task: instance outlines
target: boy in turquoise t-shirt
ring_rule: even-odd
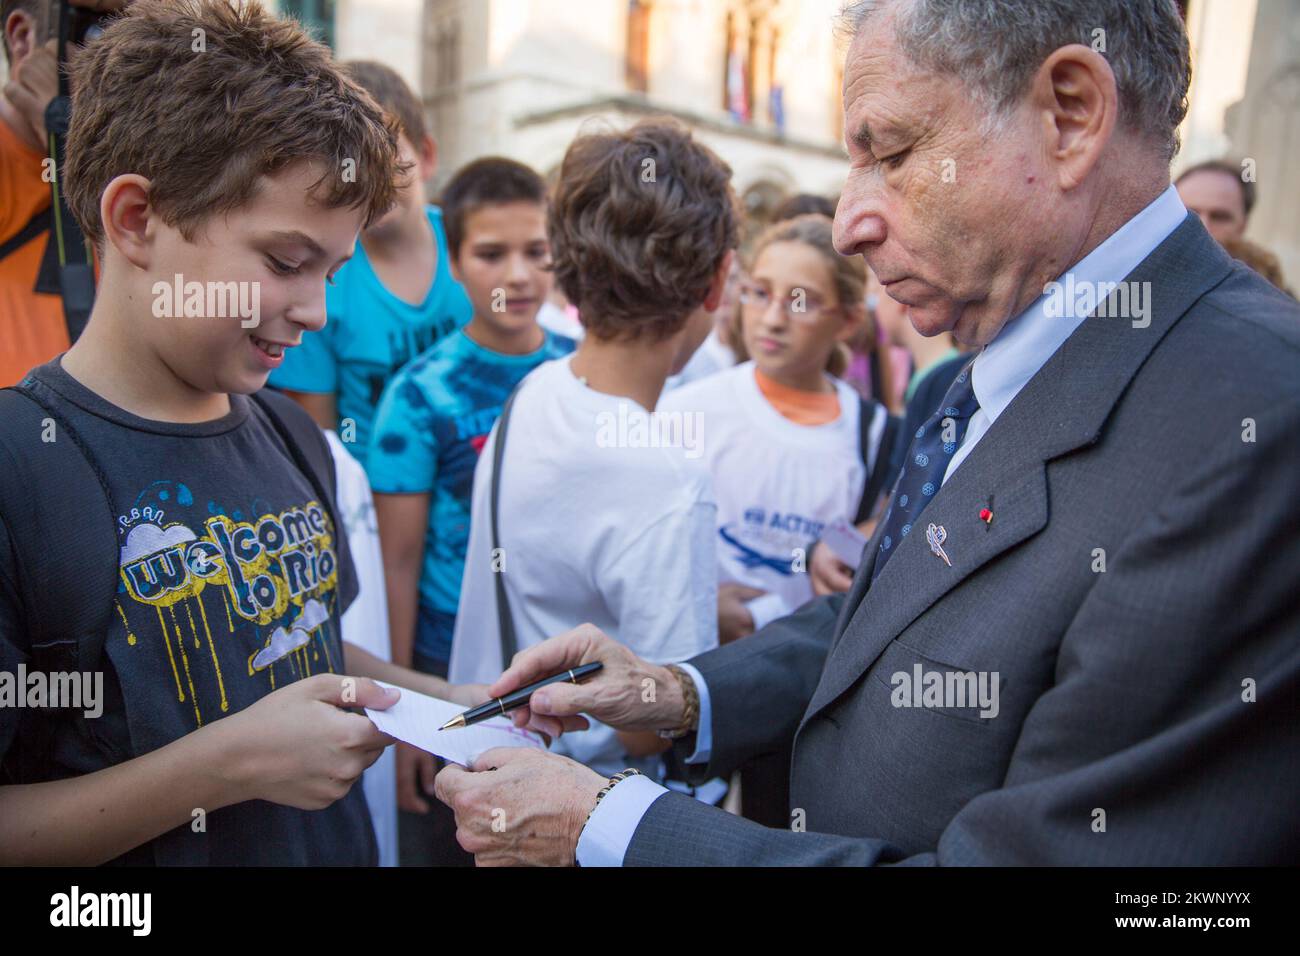
[[[397,124],[401,160],[410,168],[393,209],[363,232],[352,259],[339,270],[325,295],[326,327],[304,335],[300,346],[285,353],[282,365],[272,373],[269,383],[294,397],[323,427],[336,429],[352,454],[365,466],[372,424],[382,392],[395,373],[414,357],[467,322],[473,310],[463,289],[451,273],[442,212],[424,202],[421,191],[436,167],[436,148],[426,129],[418,100],[397,73],[381,64],[363,61],[346,64],[346,73],[367,91]]]

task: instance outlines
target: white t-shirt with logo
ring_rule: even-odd
[[[490,516],[490,489],[497,426],[482,449],[474,479],[469,543],[452,646],[449,677],[453,683],[494,681],[502,669],[494,574],[502,574],[520,650],[589,621],[652,663],[680,662],[717,645],[715,532],[717,520],[709,476],[679,435],[674,447],[665,447],[671,438],[637,402],[588,389],[570,370],[571,356],[541,364],[522,383],[513,405],[502,466],[499,513],[502,572],[493,570]],[[593,722],[592,729],[560,737],[551,748],[608,775],[630,766],[656,774],[659,758],[628,758],[611,728]]]
[[[852,523],[859,505],[869,467],[874,467],[887,417],[885,408],[877,404],[868,434],[869,461],[865,467],[860,454],[860,395],[849,385],[828,375],[839,399],[840,415],[823,425],[799,425],[781,415],[763,395],[755,379],[755,366],[752,360],[677,389],[661,401],[661,411],[698,415],[704,460],[712,476],[718,516],[716,542],[721,583],[737,583],[764,590],[768,595],[748,603],[757,628],[794,610],[814,597],[807,569],[810,545],[830,522],[840,517]]]

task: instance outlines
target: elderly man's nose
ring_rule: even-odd
[[[839,254],[847,256],[861,254],[866,247],[883,242],[887,232],[884,218],[876,205],[868,199],[845,197],[839,202],[833,224],[833,242]]]

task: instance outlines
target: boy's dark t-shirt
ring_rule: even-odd
[[[108,481],[118,535],[119,582],[103,660],[103,715],[84,721],[97,747],[69,721],[57,724],[49,751],[48,780],[86,774],[151,751],[252,704],[275,689],[312,674],[344,672],[339,620],[356,592],[354,569],[346,558],[339,560],[330,514],[262,409],[245,396],[230,395],[231,411],[221,419],[195,425],[143,420],[104,401],[63,371],[57,359],[31,372],[33,390],[71,425]],[[378,851],[360,783],[342,799],[324,810],[304,811],[256,799],[205,813],[203,829],[186,823],[114,862],[271,865],[375,864]],[[12,672],[32,659],[15,581],[22,572],[0,515],[0,669]],[[0,707],[0,779],[14,783],[6,755],[19,746],[31,709]],[[68,521],[75,521],[78,508],[105,507],[100,497],[68,504]]]

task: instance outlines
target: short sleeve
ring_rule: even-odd
[[[334,344],[337,318],[331,314],[325,327],[318,331],[304,333],[301,344],[284,352],[282,364],[272,372],[269,378],[269,384],[278,389],[311,393],[335,393],[338,385],[337,360]]]
[[[413,376],[405,370],[393,378],[385,389],[378,408],[372,429],[366,464],[372,492],[380,494],[414,494],[432,492],[437,474],[438,448],[433,409],[427,395]]]

